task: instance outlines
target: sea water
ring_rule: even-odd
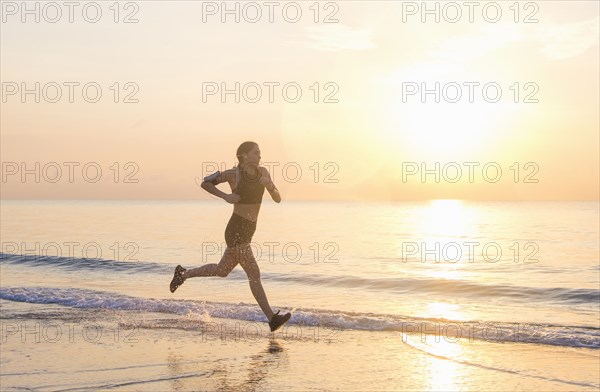
[[[600,344],[599,202],[478,202],[451,200],[415,202],[314,202],[288,201],[263,204],[251,246],[260,267],[263,285],[273,310],[293,311],[293,316],[286,327],[313,331],[317,328],[389,337],[397,336],[400,342],[432,355],[437,355],[423,335],[476,344],[525,345],[533,350],[562,349],[583,351],[597,357]],[[264,324],[266,318],[252,297],[244,270],[239,266],[226,277],[189,278],[173,295],[168,287],[177,263],[189,269],[207,263],[218,263],[225,248],[224,232],[232,207],[218,200],[202,201],[2,201],[2,237],[0,305],[4,322],[42,304],[60,310],[62,320],[71,320],[82,311],[119,311],[122,325],[161,330],[166,322],[150,315],[165,314],[170,327],[187,334],[200,330],[194,322],[215,318]],[[556,382],[597,388],[597,374],[573,380],[564,375]],[[504,366],[470,358],[469,364],[507,370]]]

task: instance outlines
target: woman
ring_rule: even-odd
[[[234,205],[233,213],[226,227],[225,236],[227,247],[222,258],[218,264],[206,264],[196,268],[188,270],[179,265],[175,268],[175,273],[170,285],[170,291],[174,292],[187,278],[213,276],[226,277],[239,263],[247,274],[252,292],[256,300],[269,321],[270,331],[275,331],[291,318],[291,314],[279,315],[279,310],[275,315],[269,304],[260,279],[260,271],[249,244],[256,229],[256,224],[264,192],[266,188],[273,200],[279,204],[281,197],[266,168],[258,166],[261,158],[258,143],[248,141],[241,144],[237,150],[238,166],[223,172],[218,171],[204,178],[201,187],[208,192]],[[216,185],[227,181],[232,189],[232,194],[227,194],[217,189]]]

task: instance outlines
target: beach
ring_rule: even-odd
[[[266,237],[283,245],[290,232],[274,230],[270,205],[265,209],[256,240],[262,279],[272,308],[293,312],[290,322],[271,335],[264,315],[252,297],[245,274],[239,266],[226,278],[196,278],[186,281],[173,295],[167,291],[174,266],[189,255],[186,267],[217,259],[220,252],[206,246],[218,243],[224,224],[218,219],[194,219],[194,214],[221,214],[202,202],[60,202],[3,202],[3,248],[18,246],[22,254],[2,253],[0,298],[2,390],[15,391],[25,389],[44,391],[87,390],[161,391],[166,390],[381,390],[408,391],[597,390],[600,340],[595,285],[598,276],[593,245],[598,208],[596,203],[556,203],[550,206],[566,217],[559,223],[537,219],[529,223],[520,216],[535,214],[534,205],[460,203],[461,213],[477,227],[480,218],[486,224],[475,239],[464,225],[454,231],[454,241],[495,241],[507,250],[515,238],[493,228],[488,213],[520,223],[513,226],[513,234],[539,244],[538,263],[516,264],[511,253],[495,263],[470,262],[467,254],[459,263],[423,262],[413,252],[408,261],[378,256],[375,249],[388,249],[386,243],[400,235],[418,216],[436,211],[435,203],[385,205],[349,203],[287,203],[288,217],[299,223],[306,210],[325,221],[329,218],[358,235],[319,235],[319,241],[337,244],[336,263],[315,262],[315,254],[305,250],[300,259],[291,263],[292,255],[265,248]],[[79,243],[78,252],[92,241],[109,255],[115,242],[137,244],[136,261],[116,258],[85,258],[56,253],[56,244]],[[294,225],[294,243],[304,250],[314,245],[315,231],[309,224]],[[449,242],[447,229],[441,237],[433,226],[413,235]],[[382,218],[402,214],[406,226],[392,226]],[[56,231],[53,221],[69,215],[69,222]],[[362,230],[351,223],[360,213],[364,217]],[[562,262],[576,252],[578,263]],[[134,224],[129,215],[148,218]],[[563,254],[554,254],[554,247],[565,249]],[[535,237],[541,223],[547,227]],[[37,225],[26,224],[37,216]],[[124,232],[135,233],[125,241]],[[567,230],[577,220],[576,230]],[[89,230],[81,230],[90,221]]]
[[[3,315],[10,314],[10,319],[2,318],[5,339],[2,346],[2,389],[9,391],[27,389],[43,391],[96,390],[157,391],[220,390],[224,391],[275,390],[393,390],[397,391],[450,390],[473,391],[528,390],[547,391],[598,390],[592,376],[597,372],[597,349],[577,350],[571,348],[491,343],[465,339],[453,340],[443,337],[412,335],[404,341],[398,332],[375,332],[291,326],[271,335],[264,324],[223,319],[195,320],[157,313],[134,315],[111,310],[77,311],[66,320],[63,307],[42,305],[23,307],[2,301]]]

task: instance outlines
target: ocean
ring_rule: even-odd
[[[324,342],[317,351],[320,355],[341,346],[346,354],[376,356],[372,348],[380,344],[387,350],[397,346],[466,369],[513,377],[516,385],[560,390],[599,389],[600,341],[600,311],[599,202],[483,202],[451,200],[415,202],[346,202],[290,201],[263,204],[252,245],[268,300],[274,310],[293,311],[292,320],[279,331],[282,342]],[[106,325],[107,319],[113,322],[111,341],[102,343],[107,350],[130,332],[142,331],[140,337],[205,341],[213,333],[212,345],[226,344],[227,337],[236,336],[234,345],[240,345],[240,326],[251,344],[274,339],[266,330],[266,318],[254,300],[244,271],[239,265],[227,277],[189,278],[173,295],[168,288],[176,264],[189,268],[219,261],[225,248],[224,232],[232,207],[219,200],[199,201],[2,201],[1,207],[0,302],[2,329],[2,384],[10,389],[68,390],[82,388],[140,388],[144,390],[190,388],[185,379],[209,379],[204,373],[184,373],[149,383],[139,372],[124,376],[116,367],[96,373],[92,380],[49,384],[40,376],[47,361],[30,367],[15,359],[29,352],[31,342],[53,343],[48,352],[60,351],[71,325]],[[400,370],[388,364],[379,383],[369,383],[370,389],[465,389],[459,378],[447,379],[445,384],[427,384],[420,375],[416,384],[405,384],[391,376]],[[360,389],[360,381],[335,377],[314,385],[296,382],[291,389]],[[514,355],[524,355],[540,355],[547,365],[539,366],[539,358],[516,365]],[[579,364],[576,371],[559,368],[566,360]],[[225,332],[216,325],[229,325],[232,329]],[[320,357],[316,353],[308,363],[317,363]],[[477,386],[486,390],[483,376]],[[156,366],[169,367],[158,359]],[[278,383],[261,385],[275,388]]]

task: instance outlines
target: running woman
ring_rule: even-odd
[[[239,263],[247,274],[251,290],[257,302],[268,319],[271,331],[275,331],[290,319],[291,313],[279,315],[280,311],[273,313],[268,301],[260,279],[260,270],[251,249],[250,244],[255,231],[263,194],[265,188],[276,203],[281,203],[281,197],[266,168],[259,166],[261,155],[258,143],[247,141],[238,146],[237,153],[238,165],[223,172],[218,171],[204,178],[201,187],[208,192],[223,199],[234,206],[233,212],[225,231],[226,250],[218,264],[206,264],[199,267],[187,270],[180,265],[175,268],[174,276],[170,284],[170,289],[172,293],[189,278],[214,276],[226,277]],[[232,193],[228,194],[221,191],[215,186],[226,181],[231,186]]]

